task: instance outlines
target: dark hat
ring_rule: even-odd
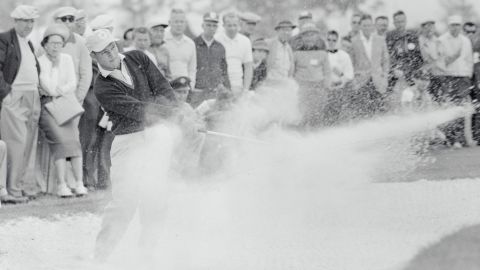
[[[289,28],[293,29],[297,27],[292,23],[292,22],[288,20],[283,20],[285,21],[280,21],[275,28],[275,30],[277,30],[281,28]]]
[[[188,77],[184,76],[183,76],[175,79],[170,82],[171,87],[175,90],[176,89],[187,87],[190,88],[192,87],[190,85],[191,81]]]
[[[219,21],[219,15],[217,13],[213,12],[209,12],[205,14],[204,13],[203,20],[205,21],[214,22],[218,23]]]
[[[413,74],[413,78],[418,80],[422,80],[426,81],[427,80],[431,80],[431,76],[430,72],[429,72],[425,69],[416,69]]]
[[[308,11],[304,11],[300,13],[298,18],[299,20],[304,19],[312,19],[313,17],[312,13]]]
[[[429,24],[435,24],[435,20],[430,18],[427,19],[421,22],[421,25],[422,27]]]

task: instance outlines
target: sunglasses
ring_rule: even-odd
[[[68,21],[69,22],[71,23],[74,22],[75,18],[74,16],[66,16],[58,18],[63,22],[64,22],[64,23]]]
[[[337,39],[327,39],[328,42],[337,42]]]
[[[471,31],[465,31],[466,34],[474,34],[477,32],[475,31],[469,30]]]

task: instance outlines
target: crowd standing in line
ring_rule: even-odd
[[[34,6],[20,5],[11,12],[14,28],[0,35],[0,197],[2,203],[21,203],[34,199],[41,192],[54,193],[61,197],[88,194],[88,189],[105,188],[120,181],[128,184],[128,179],[111,171],[111,167],[118,167],[118,156],[113,155],[135,141],[142,140],[132,135],[150,125],[147,115],[166,117],[177,112],[192,116],[181,124],[213,129],[217,121],[235,100],[248,93],[252,94],[264,85],[276,85],[289,78],[296,80],[299,86],[299,106],[303,117],[297,128],[311,130],[408,108],[418,110],[447,103],[459,105],[478,101],[480,70],[479,58],[480,44],[476,23],[463,21],[462,17],[455,15],[448,18],[448,31],[438,34],[434,19],[425,19],[416,30],[407,28],[407,15],[402,11],[395,12],[392,17],[355,13],[351,18],[349,32],[342,35],[333,28],[324,33],[317,27],[312,13],[306,11],[299,14],[298,25],[288,20],[279,20],[269,37],[259,35],[257,27],[262,18],[251,12],[242,13],[228,12],[222,16],[214,12],[208,12],[203,16],[202,33],[193,39],[186,35],[188,24],[185,10],[173,9],[169,19],[154,18],[144,25],[127,29],[120,41],[113,38],[115,18],[104,13],[90,20],[85,12],[71,7],[61,7],[54,11],[41,44],[33,44],[28,38],[40,13]],[[476,145],[480,135],[480,116],[476,114],[457,120],[439,128],[445,136],[445,145],[457,148]],[[211,145],[219,142],[206,140],[204,149],[195,148],[201,158],[191,162],[202,163],[212,157]],[[112,212],[111,223],[130,214]],[[64,115],[55,115],[54,105],[63,108]],[[106,244],[119,234],[103,235]],[[67,115],[72,116],[64,121],[58,120]],[[223,24],[224,31],[218,31],[219,24]],[[193,141],[199,138],[193,135],[188,138]],[[121,137],[128,142],[121,146]],[[394,28],[390,31],[390,18]],[[141,92],[131,91],[141,87]],[[79,106],[82,112],[74,111]],[[121,187],[117,192],[122,197]]]

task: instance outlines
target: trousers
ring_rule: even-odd
[[[106,260],[122,238],[138,209],[142,229],[139,242],[141,248],[151,250],[157,241],[160,234],[166,210],[167,188],[167,178],[174,146],[174,142],[171,130],[165,126],[160,126],[150,130],[123,135],[116,135],[113,141],[111,149],[111,182],[112,199],[105,208],[101,228],[97,238],[95,250],[95,258],[99,261]]]
[[[38,135],[38,125],[41,108],[39,94],[37,89],[30,91],[16,91],[13,89],[5,98],[2,103],[0,114],[0,133],[2,140],[6,143],[8,154],[7,158],[8,162],[7,171],[7,190],[11,196],[21,196],[25,193],[36,193],[39,189],[35,177],[35,164]]]

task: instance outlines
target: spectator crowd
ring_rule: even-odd
[[[297,81],[299,103],[302,119],[296,128],[303,130],[313,130],[393,112],[426,110],[447,104],[462,105],[478,102],[480,90],[480,42],[476,24],[456,15],[448,17],[446,33],[438,33],[435,19],[426,19],[416,29],[407,29],[407,15],[400,10],[391,17],[356,13],[351,18],[351,31],[342,34],[331,28],[325,33],[316,26],[312,13],[306,11],[299,14],[297,23],[287,20],[279,20],[269,37],[262,37],[257,29],[262,17],[250,12],[240,13],[228,12],[221,16],[213,11],[203,15],[202,34],[192,39],[186,35],[188,25],[185,11],[173,8],[169,19],[153,18],[146,25],[127,29],[122,38],[107,46],[95,49],[104,34],[114,32],[115,18],[104,13],[90,20],[85,12],[71,7],[61,7],[54,11],[40,44],[33,44],[28,38],[40,13],[34,6],[20,5],[10,12],[14,27],[0,36],[0,198],[2,203],[22,203],[34,199],[41,193],[52,193],[61,197],[84,196],[91,190],[108,188],[110,184],[110,151],[116,132],[116,121],[123,121],[101,106],[94,91],[95,81],[100,79],[99,85],[109,77],[114,78],[127,92],[143,83],[136,80],[136,73],[149,72],[149,66],[121,64],[128,67],[107,69],[96,62],[101,57],[106,64],[116,49],[123,60],[129,51],[139,51],[169,81],[176,97],[186,109],[181,111],[201,119],[208,129],[215,129],[215,122],[231,103],[246,94],[261,90],[263,86],[281,85],[283,80],[290,79]],[[456,148],[476,145],[480,137],[480,117],[475,113],[440,127],[446,146]],[[94,43],[88,37],[101,35]],[[210,153],[203,153],[201,157],[208,160]],[[224,30],[217,31],[221,23]]]

